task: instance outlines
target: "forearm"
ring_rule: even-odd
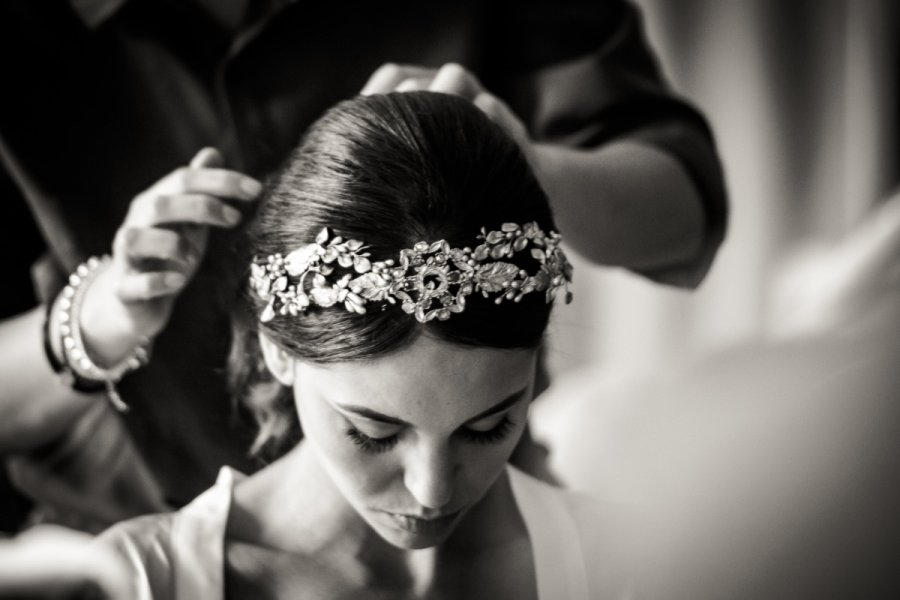
[[[590,260],[600,264],[620,266],[639,271],[687,265],[698,256],[702,248],[705,229],[705,218],[701,199],[693,183],[678,161],[663,151],[638,142],[618,141],[590,150],[580,150],[552,144],[535,144],[533,157],[538,175],[550,198],[559,228],[573,248]]]
[[[0,421],[0,454],[4,454],[36,448],[52,440],[64,432],[93,402],[102,401],[98,397],[75,392],[65,385],[52,370],[45,357],[42,342],[42,332],[44,308],[40,306],[18,316],[0,322]]]

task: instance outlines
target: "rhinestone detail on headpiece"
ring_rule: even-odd
[[[494,295],[497,305],[506,299],[517,302],[528,293],[545,292],[546,301],[550,302],[559,288],[566,288],[566,303],[571,301],[572,268],[559,244],[562,237],[555,231],[543,232],[535,222],[524,224],[504,223],[500,230],[487,232],[483,227],[477,239],[483,242],[475,248],[451,248],[446,241],[418,242],[410,249],[401,250],[398,260],[372,261],[363,242],[334,235],[325,227],[312,242],[285,255],[275,254],[262,259],[256,257],[251,266],[250,285],[259,298],[268,303],[260,315],[261,322],[267,322],[279,315],[297,316],[311,306],[328,307],[341,303],[347,311],[364,314],[371,302],[398,303],[402,309],[423,324],[433,319],[444,320],[464,310],[467,295],[480,292],[485,298]],[[528,248],[540,268],[533,274],[503,259]]]

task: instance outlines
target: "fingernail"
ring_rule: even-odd
[[[262,185],[257,181],[251,178],[245,178],[247,177],[241,179],[241,183],[240,184],[243,191],[248,195],[254,197],[261,193],[262,189]]]
[[[179,273],[167,273],[164,277],[164,284],[167,288],[172,289],[176,289],[181,287],[186,282],[186,278],[183,274]]]
[[[223,217],[227,223],[233,225],[237,224],[241,220],[242,216],[240,212],[236,209],[232,207],[228,206],[223,206],[222,213]]]

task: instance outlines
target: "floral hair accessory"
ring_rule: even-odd
[[[572,268],[560,246],[561,236],[555,231],[543,232],[535,222],[522,225],[504,222],[499,231],[486,232],[483,227],[478,238],[482,243],[474,248],[451,248],[446,241],[418,242],[410,249],[401,250],[398,260],[372,261],[363,242],[335,236],[326,228],[319,233],[314,243],[302,246],[286,255],[274,254],[263,259],[255,258],[251,266],[250,288],[267,304],[260,316],[261,322],[268,322],[278,314],[296,316],[312,306],[330,307],[340,303],[349,311],[364,315],[370,303],[399,304],[402,309],[423,324],[433,319],[444,320],[464,310],[467,296],[479,292],[485,297],[495,296],[497,305],[504,300],[518,302],[524,295],[534,292],[545,292],[546,302],[550,302],[559,288],[565,287],[567,303],[571,301]],[[530,248],[530,257],[537,261],[539,267],[533,274],[503,259]]]

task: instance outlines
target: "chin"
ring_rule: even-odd
[[[384,540],[397,548],[411,550],[430,548],[439,545],[448,539],[457,526],[463,511],[459,511],[445,517],[428,521],[395,515],[379,511],[371,515],[370,524]]]
[[[376,530],[382,538],[390,544],[400,549],[407,550],[416,550],[425,549],[437,546],[444,542],[449,537],[449,533],[441,536],[392,531],[382,528]]]

